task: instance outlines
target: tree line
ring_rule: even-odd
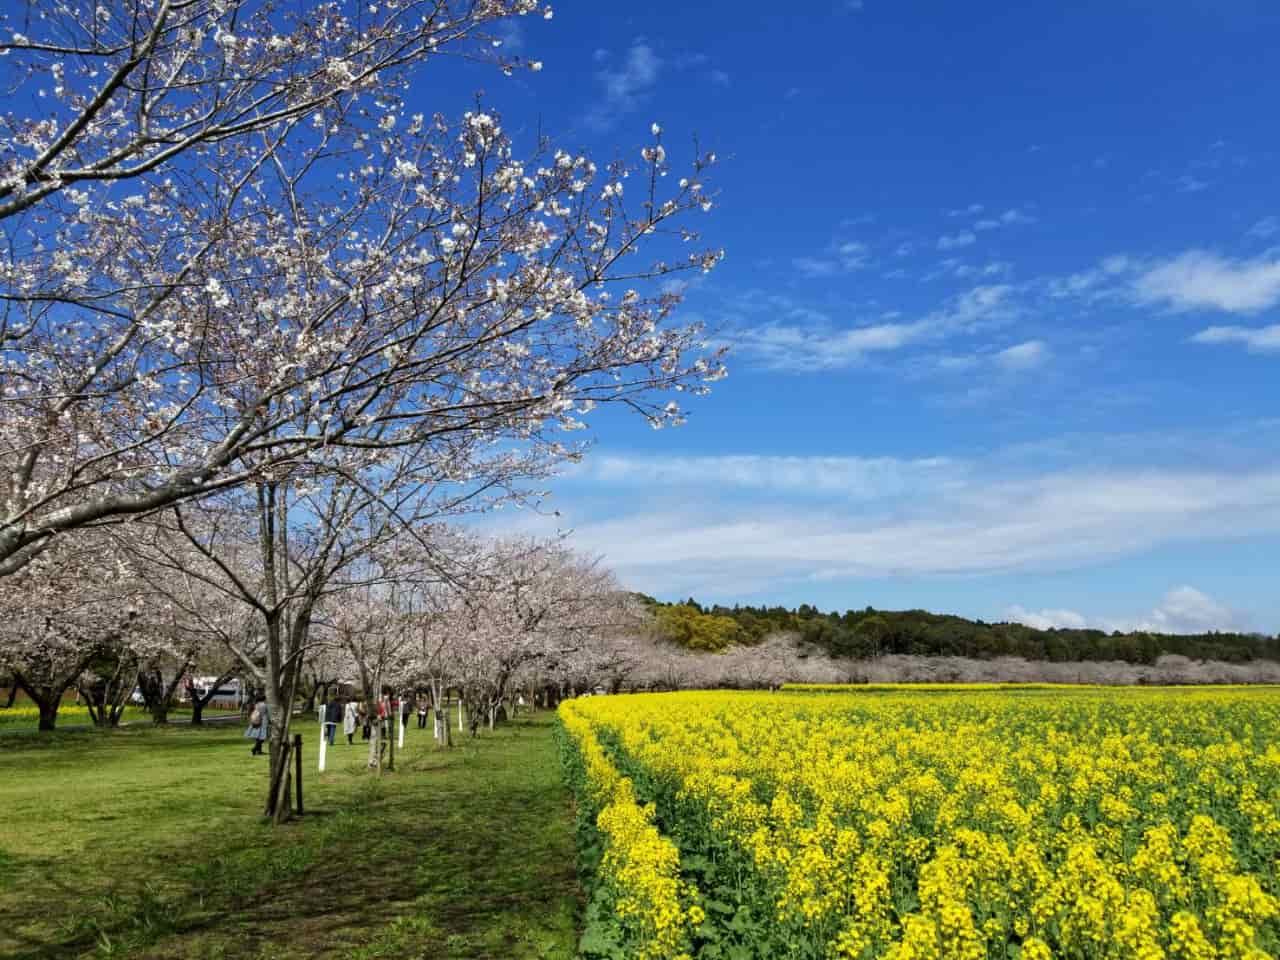
[[[715,652],[757,644],[774,633],[793,633],[806,644],[834,658],[862,660],[890,656],[985,658],[1011,657],[1054,663],[1113,661],[1151,665],[1164,656],[1237,663],[1259,660],[1280,660],[1280,638],[1256,633],[1213,632],[1181,635],[1142,631],[1125,632],[1067,628],[1039,629],[1019,623],[978,621],[920,610],[890,611],[872,609],[823,612],[805,603],[797,607],[703,604],[692,598],[676,603],[664,603],[640,594],[637,598],[651,610],[665,638],[689,650]]]

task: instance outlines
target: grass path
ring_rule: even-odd
[[[0,750],[0,956],[17,960],[51,960],[56,957],[233,958],[252,960],[423,958],[549,960],[574,956],[578,907],[571,816],[552,741],[550,714],[541,714],[445,752],[434,750],[429,732],[411,728],[395,771],[378,780],[364,769],[365,749],[340,743],[329,751],[329,772],[315,773],[315,724],[303,725],[306,818],[275,830],[258,820],[266,760],[250,757],[239,728],[72,732],[37,738],[3,738]]]

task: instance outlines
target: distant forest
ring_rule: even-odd
[[[1017,623],[989,623],[920,610],[886,611],[870,608],[826,613],[806,604],[797,607],[705,606],[691,598],[681,603],[664,603],[644,595],[636,595],[650,607],[664,638],[690,650],[720,652],[734,646],[756,644],[772,633],[789,630],[833,657],[863,659],[893,654],[939,657],[954,656],[982,659],[1009,656],[1056,662],[1109,661],[1150,664],[1165,654],[1237,663],[1257,659],[1280,660],[1280,638],[1257,634],[1219,633],[1176,635],[1147,632],[1113,633],[1092,629],[1038,629]]]

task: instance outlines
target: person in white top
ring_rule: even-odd
[[[353,744],[353,739],[357,726],[358,713],[356,700],[349,700],[345,703],[343,722],[343,728],[349,744]]]

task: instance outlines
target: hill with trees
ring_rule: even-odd
[[[659,632],[671,642],[694,651],[721,652],[735,646],[757,644],[772,633],[789,632],[831,656],[844,659],[866,659],[894,655],[983,659],[1014,657],[1048,662],[1111,661],[1151,664],[1164,655],[1238,663],[1254,660],[1280,660],[1280,638],[1261,634],[1215,632],[1179,635],[1142,631],[1128,632],[1061,628],[1042,630],[1019,623],[978,621],[920,610],[890,611],[873,609],[823,612],[805,603],[794,609],[781,606],[704,605],[691,598],[679,603],[665,603],[643,595],[636,595],[652,610]]]

